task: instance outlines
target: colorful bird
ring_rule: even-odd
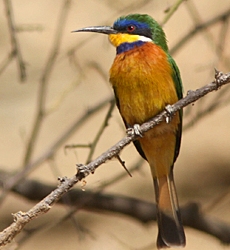
[[[110,70],[110,81],[113,88],[118,108],[127,129],[137,124],[142,124],[159,113],[164,110],[166,106],[174,103],[182,98],[182,84],[179,70],[173,58],[169,55],[168,48],[164,32],[160,25],[151,17],[145,14],[131,14],[119,18],[114,22],[113,27],[105,26],[98,26],[88,27],[76,30],[73,32],[92,32],[103,33],[109,35],[109,40],[116,48],[117,53],[113,64]],[[170,122],[165,121],[156,126],[134,142],[135,147],[143,158],[147,160],[150,166],[155,188],[156,200],[158,212],[157,216],[158,226],[158,231],[157,245],[159,249],[164,248],[180,246],[185,246],[185,236],[180,214],[173,174],[173,167],[179,153],[181,139],[182,123],[182,111],[179,111],[172,117]]]

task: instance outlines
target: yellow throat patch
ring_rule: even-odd
[[[130,43],[142,40],[143,41],[153,41],[149,38],[143,37],[143,36],[123,33],[119,33],[117,34],[110,34],[109,37],[110,42],[116,47],[117,47],[124,43]]]

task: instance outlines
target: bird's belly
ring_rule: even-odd
[[[146,121],[152,117],[156,114],[160,112],[161,108],[160,106],[162,106],[157,100],[153,101],[155,99],[152,92],[150,91],[144,91],[142,87],[142,90],[137,87],[133,90],[128,89],[127,87],[123,87],[120,92],[118,90],[119,106],[120,112],[122,116],[125,120],[127,124],[131,125],[131,126],[137,123],[142,123]]]

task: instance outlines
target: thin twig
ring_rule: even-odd
[[[110,186],[127,177],[127,173],[125,172],[121,172],[121,173],[117,175],[111,179],[104,182],[100,185],[99,190],[96,191],[100,191],[104,189],[109,186]],[[144,163],[144,159],[143,158],[139,158],[137,162],[127,170],[131,173],[131,174],[136,171],[138,171],[143,164]]]
[[[222,92],[222,95],[220,94],[217,95],[217,98],[215,98],[215,101],[210,102],[210,104],[206,107],[201,110],[198,110],[193,117],[192,115],[188,116],[190,115],[185,116],[190,118],[188,120],[184,125],[183,127],[183,131],[184,131],[190,128],[196,124],[202,119],[209,115],[210,116],[213,112],[229,103],[230,103],[230,101],[228,97],[227,100],[217,100],[222,98],[220,97],[223,97],[223,94],[228,94],[229,96],[229,92],[228,90],[225,92],[221,91],[219,92]]]
[[[174,5],[170,7],[169,11],[167,13],[167,15],[166,15],[161,23],[161,25],[164,25],[166,22],[167,24],[167,22],[176,11],[178,8],[185,0],[178,0]]]
[[[203,23],[202,15],[201,15],[196,7],[195,3],[192,1],[187,1],[187,4],[184,6],[186,6],[189,13],[190,18],[191,18],[194,24],[194,26],[197,26]],[[202,33],[201,33],[204,38],[205,38],[207,43],[210,45],[211,49],[214,49],[215,47],[215,43],[214,38],[210,30],[208,29],[204,29]]]
[[[15,57],[15,53],[14,50],[10,52],[9,55],[7,55],[5,59],[3,61],[0,66],[0,75],[1,75],[13,59]]]
[[[90,148],[92,146],[90,142],[89,144],[71,144],[65,145],[65,151],[66,149],[79,148]]]
[[[6,9],[6,13],[9,29],[10,33],[12,50],[11,55],[14,55],[16,58],[20,76],[20,79],[22,82],[26,80],[26,70],[24,60],[23,60],[21,51],[20,47],[19,42],[16,36],[16,31],[13,13],[11,0],[4,0],[5,7]],[[9,59],[11,58],[10,56]],[[4,64],[7,65],[9,64]]]
[[[130,177],[132,177],[131,173],[130,173],[125,164],[125,160],[124,162],[119,155],[120,154],[116,155],[116,157],[118,161],[122,166],[126,172]]]
[[[96,148],[97,144],[105,129],[108,125],[108,122],[111,117],[112,111],[114,110],[115,104],[115,100],[112,100],[110,104],[109,110],[108,111],[104,119],[100,128],[99,129],[98,133],[97,133],[95,138],[91,144],[90,151],[86,161],[86,163],[90,163],[88,162],[92,161],[92,157]]]
[[[226,58],[225,60],[225,53],[224,53],[227,43],[227,38],[229,27],[229,18],[225,18],[227,19],[222,19],[222,24],[219,36],[219,41],[216,47],[216,50],[219,66],[221,61],[223,62],[223,64],[226,68],[229,67],[229,63],[228,65]]]
[[[216,46],[215,41],[215,40],[212,33],[209,29],[204,29],[202,34],[206,39],[208,45],[210,45],[211,49],[216,51],[216,59],[217,63],[213,63],[217,66],[221,66],[219,62],[222,61],[224,62],[225,67],[228,67],[228,65],[222,57],[223,55],[224,57],[224,46],[223,46],[225,42],[228,29],[228,26],[229,16],[224,15],[220,20],[222,22],[219,38],[219,42]],[[194,2],[190,1],[188,1],[186,5],[187,8],[196,26],[202,23],[203,23],[202,17],[199,12],[195,6]]]
[[[203,23],[198,25],[191,30],[183,37],[180,40],[173,48],[171,48],[170,52],[171,54],[175,54],[178,50],[179,49],[187,43],[193,36],[207,28],[211,26],[224,19],[226,19],[230,17],[230,9],[227,10],[221,14],[219,14],[215,17]]]

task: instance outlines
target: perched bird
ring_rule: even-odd
[[[96,26],[79,29],[72,32],[94,32],[107,34],[111,43],[116,47],[116,56],[110,71],[110,81],[114,91],[117,105],[126,127],[129,128],[137,124],[142,124],[159,113],[164,110],[166,106],[174,103],[182,98],[182,84],[179,70],[173,58],[169,55],[168,48],[164,32],[160,25],[151,17],[145,14],[132,14],[118,18],[111,27],[107,26]],[[175,185],[173,175],[173,167],[179,153],[181,139],[182,123],[182,110],[173,115],[170,122],[163,122],[156,126],[134,142],[135,147],[143,158],[147,160],[150,166],[155,188],[156,200],[158,212],[157,216],[158,226],[158,231],[157,246],[159,249],[172,247],[185,246],[185,238],[183,226],[181,220]]]

